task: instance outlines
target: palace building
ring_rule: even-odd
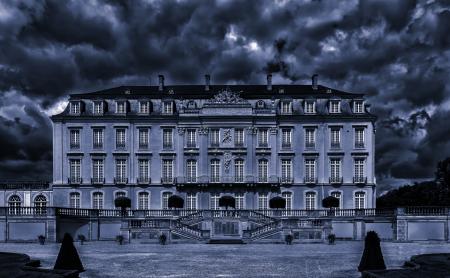
[[[205,85],[165,85],[163,76],[159,76],[159,86],[122,86],[94,92],[70,95],[69,104],[63,112],[51,117],[53,124],[53,206],[98,209],[114,209],[114,199],[121,196],[130,197],[133,210],[167,209],[169,196],[177,195],[184,199],[184,209],[219,209],[219,197],[232,196],[235,200],[236,209],[267,209],[271,198],[279,196],[286,200],[286,209],[299,209],[314,210],[322,208],[322,200],[329,195],[338,198],[342,209],[375,208],[376,182],[374,170],[375,120],[362,94],[351,93],[318,85],[317,75],[312,76],[312,83],[307,85],[272,84],[271,75],[267,75],[267,85],[210,85],[210,76],[205,75]]]

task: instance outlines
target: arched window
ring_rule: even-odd
[[[80,193],[76,192],[71,192],[69,196],[69,206],[72,208],[80,208]]]
[[[92,206],[93,204],[93,209],[103,209],[103,193],[101,192],[94,192],[93,195],[93,201]]]
[[[361,191],[357,191],[359,192],[355,192],[354,200],[355,204],[355,209],[364,209],[365,207],[365,192]]]
[[[12,214],[18,214],[20,213],[21,201],[20,197],[17,195],[13,195],[8,198],[9,213]]]
[[[141,210],[145,210],[149,209],[149,193],[147,192],[139,192],[138,197],[138,209]]]
[[[35,210],[37,214],[45,214],[46,212],[47,203],[47,199],[44,195],[40,194],[41,195],[36,196],[34,200],[34,205],[36,209]]]
[[[291,210],[292,208],[292,193],[290,192],[282,192],[282,199],[283,197],[286,201],[286,210]]]
[[[305,195],[305,206],[306,210],[315,210],[316,208],[316,193],[314,192],[307,192]]]
[[[173,193],[171,192],[164,192],[162,195],[162,209],[168,209],[168,201],[169,197],[173,195]]]

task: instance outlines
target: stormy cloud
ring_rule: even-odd
[[[267,72],[273,73],[274,83],[308,83],[313,72],[319,74],[319,83],[353,92],[367,93],[373,112],[379,116],[377,127],[377,166],[378,183],[386,186],[396,180],[432,178],[437,161],[450,155],[450,90],[447,80],[450,75],[450,6],[448,1],[381,1],[286,1],[233,1],[229,0],[207,1],[100,1],[22,1],[0,2],[0,129],[1,133],[0,178],[34,178],[51,179],[51,125],[47,116],[59,109],[69,93],[82,92],[124,84],[143,85],[156,83],[156,75],[163,73],[169,83],[199,83],[205,73],[211,74],[213,83],[263,83]]]

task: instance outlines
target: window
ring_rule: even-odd
[[[330,161],[330,183],[340,183],[342,182],[341,173],[341,159],[339,158],[331,158]]]
[[[219,209],[219,202],[220,194],[218,193],[210,193],[210,209],[215,210]]]
[[[118,199],[116,198],[126,197],[126,192],[124,191],[118,191],[115,193],[115,198]]]
[[[210,141],[211,147],[218,147],[220,142],[220,134],[219,129],[211,129],[210,133],[210,137],[211,143]]]
[[[93,195],[93,201],[92,208],[95,209],[103,209],[103,193],[101,192],[94,192]]]
[[[235,203],[236,209],[245,209],[244,197],[244,193],[238,193],[234,194],[235,199]]]
[[[46,212],[47,203],[47,199],[44,195],[40,194],[39,195],[35,197],[34,201],[34,205],[36,209],[36,213],[39,214],[45,214]]]
[[[305,131],[305,147],[308,148],[315,148],[315,128],[306,128]]]
[[[76,102],[71,102],[70,105],[70,114],[80,114],[81,112],[81,103],[78,101],[74,101]]]
[[[70,149],[80,149],[80,130],[78,129],[70,129]]]
[[[140,128],[138,132],[139,148],[140,149],[148,149],[149,143],[149,130],[146,128]]]
[[[187,160],[186,169],[186,182],[190,183],[194,183],[197,182],[197,161],[192,159],[188,159],[190,160]]]
[[[116,129],[116,148],[119,149],[124,149],[126,146],[126,130],[124,129]]]
[[[234,167],[235,165],[235,182],[244,182],[244,160],[240,159],[236,159],[235,162]]]
[[[282,132],[282,148],[285,148],[290,149],[292,146],[292,131],[291,129],[283,128],[281,134]]]
[[[173,129],[163,129],[163,148],[166,149],[171,149],[173,146]]]
[[[340,148],[341,143],[340,142],[340,128],[334,127],[333,126],[330,130],[330,136],[331,148]]]
[[[147,192],[139,192],[138,195],[138,209],[141,210],[145,210],[149,209],[149,193]]]
[[[365,144],[365,132],[364,128],[360,127],[356,128],[355,129],[355,148],[364,148]]]
[[[150,182],[149,167],[149,160],[147,159],[139,159],[138,162],[138,183],[144,184],[148,184]]]
[[[281,182],[284,183],[292,183],[292,160],[290,159],[282,159],[281,162]]]
[[[305,114],[314,114],[315,112],[315,102],[313,101],[306,101],[305,104]]]
[[[342,206],[342,193],[339,191],[333,191],[332,193],[331,191],[331,196],[337,198],[339,201],[339,207],[341,210]]]
[[[354,104],[353,109],[354,113],[364,113],[364,102],[362,101],[354,101]]]
[[[104,130],[102,129],[96,128],[94,129],[93,130],[93,148],[96,149],[101,149],[103,148],[104,136]]]
[[[305,195],[305,209],[308,210],[315,210],[316,208],[316,193],[314,192],[307,192]]]
[[[268,160],[264,159],[262,159],[258,161],[258,182],[264,182],[262,183],[268,182]]]
[[[19,196],[17,195],[13,195],[9,197],[8,202],[9,210],[9,214],[20,214],[21,200]]]
[[[196,130],[194,129],[188,129],[186,134],[187,138],[187,147],[189,148],[193,148],[197,147],[197,141]]]
[[[330,101],[329,106],[329,113],[333,114],[340,113],[340,101],[335,100],[331,100],[333,101]]]
[[[162,183],[172,183],[173,181],[173,160],[171,159],[163,159],[162,168],[163,166],[162,173]]]
[[[268,129],[258,129],[258,146],[261,147],[268,147]]]
[[[211,182],[215,183],[220,182],[220,160],[218,159],[212,159],[211,162],[210,166],[211,170],[210,177],[210,182]]]
[[[73,184],[77,184],[81,183],[81,160],[79,159],[71,159],[69,162],[70,166],[70,170],[69,168],[70,174],[70,183]]]
[[[103,102],[101,101],[94,101],[93,106],[93,114],[96,115],[102,115],[104,110],[103,107]]]
[[[292,114],[292,102],[290,101],[282,101],[281,104],[281,114]]]
[[[126,102],[124,101],[120,101],[116,102],[116,113],[119,114],[125,114],[126,112],[127,107],[126,106]]]
[[[104,181],[104,163],[103,159],[93,159],[92,164],[92,183],[96,183],[96,184],[105,182]]]
[[[268,194],[266,193],[259,193],[258,196],[258,209],[263,210],[268,209]]]
[[[170,208],[168,206],[168,202],[169,198],[173,195],[172,192],[163,192],[162,197],[162,209],[166,209]]]
[[[316,160],[314,159],[305,159],[305,183],[315,183],[316,181]]]
[[[235,134],[234,132],[235,138],[235,146],[238,147],[244,146],[244,129],[238,128],[240,129],[235,129]]]
[[[357,191],[359,192],[355,192],[354,200],[355,202],[355,209],[364,209],[365,207],[365,192],[361,191]]]
[[[76,192],[71,192],[69,196],[69,206],[72,208],[80,208],[80,193]]]
[[[292,208],[292,193],[290,192],[282,192],[282,199],[283,197],[286,201],[286,208],[287,210],[291,210]]]
[[[140,101],[139,104],[139,113],[142,114],[149,114],[150,110],[150,106],[148,101]]]
[[[168,115],[174,114],[173,113],[173,102],[171,101],[165,101],[163,102],[162,113]]]
[[[362,158],[355,158],[354,163],[354,183],[364,183],[365,181],[365,175],[364,171],[365,165],[365,160]]]
[[[196,210],[197,208],[197,194],[193,193],[187,193],[186,199],[187,201],[186,205],[186,209]]]
[[[265,108],[265,102],[263,100],[259,100],[256,105],[256,108],[261,109]]]
[[[126,159],[116,159],[116,175],[115,182],[118,183],[127,183],[127,163]]]

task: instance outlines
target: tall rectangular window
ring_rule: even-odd
[[[80,149],[80,130],[78,129],[70,129],[70,149]]]
[[[286,201],[286,208],[287,210],[291,210],[292,208],[292,193],[290,192],[283,192],[282,195],[282,199],[283,197]]]
[[[94,192],[92,196],[93,196],[93,209],[103,209],[103,193],[99,192]]]
[[[93,114],[96,115],[102,115],[104,110],[103,109],[103,102],[101,101],[95,101],[93,104]]]
[[[193,148],[197,147],[197,139],[196,130],[194,129],[188,129],[186,133],[187,143],[187,147],[189,148]]]
[[[162,183],[172,183],[173,181],[173,160],[171,159],[163,159],[162,168]]]
[[[81,206],[80,197],[80,193],[76,192],[71,192],[69,196],[69,207],[74,208],[80,208]]]
[[[138,131],[139,149],[148,149],[149,145],[149,130],[146,128],[139,128]]]
[[[126,130],[124,129],[116,129],[116,148],[119,149],[125,149],[126,145]]]
[[[235,205],[236,209],[245,209],[244,196],[245,196],[244,193],[236,193],[234,194],[235,200]]]
[[[315,183],[316,181],[316,160],[314,159],[305,159],[305,183]]]
[[[96,128],[94,129],[93,130],[93,148],[96,149],[101,149],[103,148],[104,136],[104,130],[100,128]]]
[[[284,183],[292,183],[292,160],[290,159],[282,159],[281,162],[281,182]]]
[[[148,184],[150,180],[150,176],[149,172],[150,168],[149,165],[149,160],[147,159],[139,159],[138,162],[138,182],[141,183]]]
[[[365,207],[365,192],[361,191],[357,192],[356,191],[354,197],[355,205],[355,209],[364,209]]]
[[[313,101],[306,101],[305,104],[305,108],[304,110],[305,114],[314,114],[315,112],[315,102]]]
[[[354,137],[355,143],[355,148],[364,148],[365,146],[365,129],[362,127],[358,127],[354,129],[355,135],[355,139]]]
[[[234,136],[235,142],[235,146],[238,147],[244,146],[244,129],[238,128],[239,129],[235,129],[235,134],[234,132],[235,138]]]
[[[314,192],[307,192],[305,195],[305,209],[308,210],[315,210],[316,208],[316,193]]]
[[[92,180],[93,178],[93,183],[103,183],[104,177],[104,163],[103,159],[93,159],[93,170],[92,168],[93,173]]]
[[[197,208],[197,194],[195,193],[187,193],[186,198],[186,209],[196,210]]]
[[[172,149],[173,147],[173,129],[172,129],[167,128],[163,129],[163,149]]]
[[[339,208],[342,209],[342,193],[339,191],[333,191],[332,193],[331,191],[331,196],[337,198],[339,201]]]
[[[79,101],[75,101],[70,103],[70,114],[80,114],[81,112],[81,103]]]
[[[340,113],[341,109],[340,111],[340,101],[335,100],[331,100],[333,101],[330,101],[329,106],[329,113],[333,114]]]
[[[268,194],[266,193],[258,193],[258,209],[263,210],[268,209]]]
[[[163,104],[163,108],[162,110],[163,114],[169,115],[173,114],[173,102],[171,101],[164,101]]]
[[[168,204],[169,206],[169,199],[173,194],[170,192],[164,192],[162,196],[162,209],[167,209],[169,208]]]
[[[126,112],[126,102],[124,101],[117,101],[116,104],[116,113],[119,114],[125,114]]]
[[[150,208],[149,204],[150,194],[147,192],[139,192],[138,197],[138,209],[141,210],[146,210]]]
[[[73,184],[81,183],[81,159],[72,159],[69,161],[70,167],[70,183],[75,183]]]
[[[354,161],[354,182],[357,183],[361,183],[365,182],[365,160],[362,158],[355,158]]]
[[[116,183],[127,183],[127,160],[125,159],[116,159],[116,177],[115,179]]]
[[[193,159],[189,159],[188,161],[187,159],[186,170],[186,182],[190,183],[194,183],[197,182],[197,161]]]
[[[316,141],[315,138],[315,128],[306,128],[305,131],[305,147],[308,148],[315,148]]]
[[[142,114],[149,114],[150,111],[149,106],[149,102],[147,101],[140,101],[139,104],[139,113]]]
[[[210,141],[211,147],[218,147],[220,142],[220,134],[219,129],[211,129],[210,132]]]
[[[292,101],[282,101],[281,104],[281,114],[292,114]]]
[[[219,209],[219,202],[220,194],[218,193],[210,193],[210,206],[209,206],[211,210],[215,210]]]
[[[287,128],[283,128],[281,134],[282,132],[282,148],[289,149],[292,147],[292,130]]]
[[[258,129],[258,146],[261,147],[268,147],[268,129]]]
[[[244,160],[240,159],[236,159],[235,162],[235,182],[244,182]]]
[[[339,158],[331,158],[330,161],[330,182],[333,183],[338,183],[342,182],[341,173],[341,159]]]
[[[258,162],[258,182],[262,182],[264,183],[268,182],[268,160],[264,159],[260,159]]]
[[[210,182],[214,182],[215,183],[220,182],[220,160],[216,159],[212,159],[211,161],[210,168]]]
[[[330,130],[330,134],[331,148],[340,148],[341,144],[341,139],[340,130],[341,132],[340,128],[336,127],[332,127]]]
[[[362,101],[354,101],[353,109],[354,113],[364,113],[364,102]]]

